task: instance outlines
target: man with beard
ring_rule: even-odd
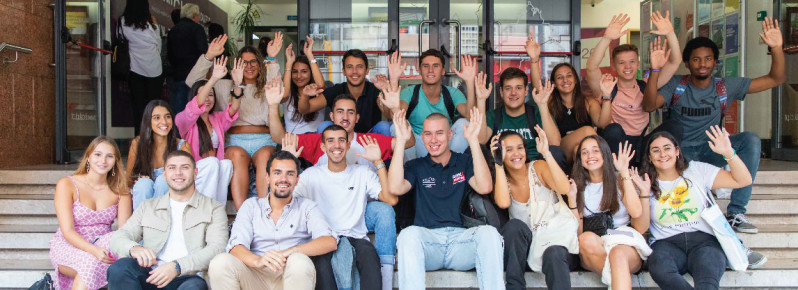
[[[333,235],[339,239],[339,249],[333,256],[336,280],[344,288],[352,288],[348,283],[340,283],[352,279],[352,261],[359,272],[361,289],[392,289],[393,261],[388,261],[381,266],[376,247],[368,240],[365,213],[368,200],[379,200],[394,206],[398,201],[398,197],[387,194],[387,173],[379,145],[370,136],[360,136],[360,143],[364,145],[366,153],[357,155],[371,162],[377,169],[376,173],[365,164],[347,164],[346,157],[349,145],[348,133],[342,126],[332,125],[323,130],[321,148],[326,153],[328,161],[326,165],[312,166],[304,171],[294,191],[295,196],[308,198],[316,202],[332,229]],[[297,149],[294,145],[283,146],[283,149],[297,155]],[[348,242],[351,246],[342,247],[340,243]]]
[[[191,154],[179,150],[170,152],[166,157],[164,168],[164,175],[170,189],[167,195],[147,200],[139,206],[125,225],[116,231],[110,242],[110,248],[120,259],[113,263],[107,271],[109,289],[153,289],[157,288],[180,289],[208,289],[207,284],[197,273],[206,271],[212,258],[222,252],[228,237],[227,226],[227,215],[222,204],[196,191],[194,184],[194,179],[197,172],[195,162]]]
[[[744,101],[746,94],[760,92],[777,86],[785,81],[785,60],[782,48],[783,40],[777,21],[767,18],[762,22],[763,32],[759,35],[772,51],[772,62],[769,74],[754,79],[733,77],[715,78],[711,76],[717,60],[719,52],[717,45],[710,39],[703,37],[695,38],[686,43],[683,53],[683,61],[690,74],[685,76],[679,75],[674,76],[657,92],[659,74],[668,56],[664,47],[654,44],[650,55],[652,71],[645,90],[643,104],[644,110],[650,112],[664,105],[668,107],[669,119],[676,120],[683,126],[683,136],[674,135],[677,139],[681,137],[681,151],[688,159],[709,163],[722,168],[726,165],[726,160],[719,155],[712,153],[708,144],[708,131],[710,127],[719,124],[723,127],[722,119],[727,107],[735,99]],[[745,217],[746,207],[751,197],[752,185],[732,190],[726,216],[734,231],[746,233],[758,233],[757,228]],[[744,132],[730,136],[736,154],[731,158],[741,158],[754,178],[760,162],[761,142],[759,136],[752,132]]]
[[[392,157],[392,150],[397,142],[395,138],[375,133],[364,133],[358,134],[354,129],[359,117],[355,98],[347,95],[340,95],[333,102],[333,111],[329,114],[335,125],[342,127],[346,132],[349,144],[348,149],[345,153],[347,164],[359,164],[368,166],[376,174],[378,169],[373,162],[363,157],[367,152],[365,145],[360,142],[361,137],[367,137],[372,140],[378,145],[382,161],[386,162]],[[270,113],[269,118],[272,125],[271,134],[273,141],[286,146],[297,148],[296,155],[314,164],[323,166],[328,164],[328,155],[322,148],[322,134],[316,134],[312,133],[296,135],[286,133],[280,122],[278,107],[282,95],[280,84],[276,82],[270,82],[266,89],[266,98],[269,103]],[[382,273],[392,272],[395,261],[396,247],[396,229],[394,208],[383,202],[374,200],[368,202],[365,213],[367,230],[375,233],[376,248],[380,258]],[[387,87],[383,92],[387,96],[399,99],[400,87]],[[404,110],[394,111],[393,121],[405,120]],[[415,140],[412,136],[401,144],[401,148],[408,148],[413,146]],[[383,285],[392,285],[392,275],[383,275]]]
[[[352,96],[356,102],[357,111],[360,112],[360,117],[354,126],[354,132],[363,133],[375,133],[385,135],[390,135],[390,121],[380,121],[383,116],[390,120],[391,116],[391,111],[378,104],[380,89],[373,83],[366,79],[369,73],[368,57],[361,49],[350,49],[342,56],[342,73],[347,78],[345,82],[337,84],[325,89],[320,98],[300,98],[298,105],[299,114],[308,114],[328,107],[333,110],[334,100],[337,96],[346,94]],[[332,121],[324,121],[318,126],[317,133],[321,132],[328,126],[335,123]],[[390,73],[400,75],[402,71],[394,72]],[[398,52],[394,52],[395,59]]]
[[[424,145],[429,153],[426,157],[415,159],[402,165],[403,150],[395,150],[393,163],[389,170],[388,193],[399,196],[415,189],[415,213],[414,225],[403,229],[397,240],[399,289],[425,289],[425,270],[451,269],[465,271],[476,267],[479,289],[504,289],[503,268],[503,245],[502,238],[494,227],[487,225],[465,228],[460,215],[460,204],[465,195],[467,183],[476,192],[483,195],[492,192],[493,185],[488,166],[480,148],[478,137],[482,117],[477,109],[473,107],[469,124],[463,131],[471,151],[471,155],[453,152],[448,146],[453,134],[447,118],[439,113],[433,113],[424,120],[422,135]],[[401,141],[411,137],[412,131],[406,121],[395,125],[396,138]]]
[[[324,276],[317,276],[315,268],[331,268],[327,259],[319,259],[320,256],[327,255],[336,249],[336,240],[331,234],[330,228],[314,201],[299,197],[294,197],[292,193],[299,177],[299,162],[290,152],[280,151],[272,155],[266,166],[269,192],[263,197],[254,197],[247,199],[239,210],[232,227],[230,240],[227,245],[227,252],[216,256],[210,263],[209,275],[212,289],[313,289],[318,281],[318,289],[334,289],[335,281],[331,274]],[[317,261],[326,262],[326,265],[313,264]]]

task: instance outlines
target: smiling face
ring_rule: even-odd
[[[205,113],[207,113],[211,112],[215,104],[215,89],[211,88],[211,89],[208,94],[208,97],[205,98],[205,103],[204,101],[205,109]]]
[[[353,132],[355,125],[359,120],[359,116],[356,112],[356,104],[351,100],[343,99],[345,100],[339,100],[336,102],[332,112],[330,112],[330,118],[333,122],[333,123],[342,127],[349,133]]]
[[[524,143],[520,136],[514,135],[502,139],[501,145],[504,149],[504,154],[502,157],[502,159],[504,166],[514,169],[522,169],[526,162],[526,150],[524,146]]]
[[[296,61],[293,65],[291,76],[292,81],[297,87],[301,88],[308,84],[311,79],[311,75],[310,68],[306,63]]]
[[[580,153],[579,151],[582,166],[589,171],[601,170],[604,164],[604,160],[599,146],[596,140],[591,138],[586,138],[582,143],[580,147]]]
[[[162,106],[157,106],[152,110],[151,123],[152,129],[154,134],[159,136],[166,137],[172,128],[173,124],[172,116],[167,108]]]
[[[633,51],[622,51],[624,52],[617,53],[613,59],[613,66],[617,73],[619,80],[635,80],[637,71],[639,67],[638,54]]]
[[[447,120],[444,116],[443,118],[428,119],[424,121],[421,136],[424,144],[431,157],[438,157],[449,151],[448,144],[452,137],[452,131]]]
[[[326,130],[323,134],[323,138],[321,146],[322,151],[323,151],[327,154],[329,163],[332,164],[340,164],[346,162],[346,154],[349,146],[349,142],[347,136],[347,132],[340,130]]]
[[[433,56],[427,56],[422,59],[421,64],[421,68],[420,73],[424,84],[431,85],[436,85],[440,83],[442,76],[444,72],[444,66],[439,57]]]
[[[570,66],[565,65],[558,68],[554,73],[554,80],[555,88],[562,94],[569,94],[573,92],[577,81],[576,76]]]
[[[651,141],[649,148],[649,157],[651,162],[658,171],[668,170],[674,168],[678,158],[680,151],[670,139],[663,137],[659,137]]]
[[[299,176],[296,164],[293,160],[287,159],[273,159],[271,165],[270,171],[266,176],[268,180],[271,195],[277,198],[289,198],[298,180],[298,176]]]
[[[692,51],[687,63],[684,63],[690,71],[692,77],[702,80],[709,78],[715,66],[715,59],[714,54],[712,49],[708,47],[700,47],[692,50]]]
[[[506,107],[510,109],[517,109],[523,106],[526,96],[528,92],[528,88],[524,79],[520,78],[512,78],[504,81],[503,85],[501,89],[501,93],[502,99]]]
[[[243,52],[240,57],[245,63],[243,74],[244,79],[252,81],[256,80],[259,74],[260,64],[255,54],[248,52]]]
[[[95,147],[93,152],[89,156],[88,161],[90,170],[100,175],[105,175],[111,170],[112,170],[115,164],[115,151],[113,146],[106,142],[104,142],[99,144]]]
[[[163,173],[170,190],[178,192],[184,191],[194,185],[194,179],[196,172],[194,164],[190,158],[186,156],[174,156],[167,159],[164,166],[164,171]]]
[[[368,75],[369,69],[367,63],[364,63],[362,59],[358,57],[352,56],[348,56],[344,61],[344,67],[342,71],[346,78],[348,84],[352,86],[358,86],[362,84],[365,79],[365,76]]]

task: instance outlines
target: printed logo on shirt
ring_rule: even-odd
[[[354,187],[353,186],[351,187],[349,187],[348,190],[351,190],[349,191],[354,190]]]
[[[422,185],[427,188],[431,188],[436,185],[436,182],[434,177],[430,177],[422,180]]]
[[[685,180],[681,179],[676,184],[672,190],[663,193],[657,201],[654,208],[654,213],[658,223],[665,227],[688,225],[683,223],[695,224],[700,218],[698,211],[698,202],[691,193],[690,188]]]
[[[459,172],[461,173],[454,174],[452,177],[452,184],[456,184],[465,181],[465,177],[463,172]]]

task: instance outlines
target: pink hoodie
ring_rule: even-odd
[[[179,131],[182,138],[188,141],[191,146],[192,154],[197,162],[203,157],[200,151],[199,130],[197,126],[197,121],[205,110],[205,104],[199,105],[196,96],[187,103],[185,109],[175,117],[175,123]],[[213,112],[209,115],[209,119],[214,131],[217,135],[219,140],[219,145],[216,156],[219,160],[225,159],[224,154],[224,133],[231,127],[233,122],[238,118],[238,112],[230,118],[229,112],[231,104],[228,104],[224,111],[217,111]]]

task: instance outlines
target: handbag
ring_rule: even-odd
[[[50,290],[55,289],[53,280],[52,279],[49,273],[45,273],[43,278],[35,282],[32,286],[27,289],[31,290]]]
[[[606,235],[608,229],[612,229],[614,225],[613,217],[607,211],[596,213],[594,213],[585,207],[585,211],[586,210],[591,213],[591,215],[583,217],[583,232],[592,232],[600,237]]]
[[[130,65],[129,44],[123,31],[121,17],[117,21],[115,38],[113,46],[111,64],[111,75],[113,79],[127,81],[130,70]]]
[[[749,264],[746,248],[742,244],[739,238],[729,224],[724,215],[709,191],[706,191],[707,199],[706,208],[701,211],[700,215],[702,219],[708,223],[725,254],[727,259],[727,264],[733,271],[745,271]]]

